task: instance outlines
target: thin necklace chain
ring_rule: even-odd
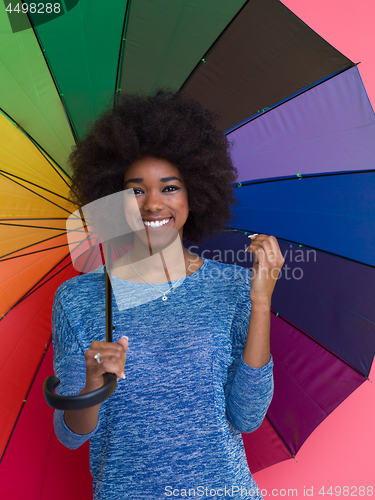
[[[175,284],[174,284],[165,292],[164,292],[156,287],[151,283],[150,283],[140,275],[134,267],[130,259],[130,252],[127,253],[128,259],[133,269],[141,279],[145,281],[147,283],[152,286],[161,293],[163,294],[162,300],[165,301],[167,300],[166,294],[170,292],[178,283],[183,277],[186,274],[190,267],[191,263],[191,255],[189,251],[189,264],[187,268],[184,272],[182,276],[177,280]]]

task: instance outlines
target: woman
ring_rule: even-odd
[[[194,244],[224,228],[232,216],[231,209],[235,202],[231,184],[236,180],[236,171],[231,162],[227,138],[214,126],[217,117],[182,95],[160,91],[151,97],[125,96],[117,107],[102,116],[70,157],[73,168],[72,199],[81,206],[120,191],[132,194],[132,202],[124,201],[125,217],[134,230],[131,250],[114,263],[112,282],[117,291],[113,309],[113,343],[104,342],[105,286],[103,269],[74,278],[60,286],[55,297],[53,315],[54,369],[60,381],[59,394],[87,393],[102,386],[104,372],[116,373],[118,384],[112,396],[100,405],[84,410],[54,412],[55,434],[68,448],[76,448],[90,438],[90,462],[95,499],[155,500],[170,497],[195,497],[256,499],[262,498],[248,468],[241,433],[254,431],[262,422],[273,395],[272,359],[269,343],[271,295],[284,260],[275,237],[263,235],[254,236],[248,250],[256,257],[253,270],[198,257],[185,248],[183,240]]]

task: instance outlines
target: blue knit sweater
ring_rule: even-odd
[[[261,499],[260,492],[248,468],[241,433],[247,433],[259,428],[273,396],[273,360],[261,368],[249,367],[242,358],[251,313],[250,290],[250,271],[246,268],[205,259],[200,269],[186,278],[167,295],[168,300],[163,301],[160,293],[146,283],[139,283],[113,278],[113,306],[114,342],[126,334],[129,338],[124,380],[120,379],[113,395],[100,406],[98,426],[88,435],[77,435],[64,424],[63,411],[56,410],[54,414],[55,431],[58,438],[67,448],[76,449],[90,438],[90,466],[95,500],[158,500],[170,498],[234,498],[244,500]],[[59,394],[77,394],[85,385],[85,352],[94,340],[105,340],[105,286],[104,271],[102,266],[98,271],[70,279],[59,287],[54,300],[53,316],[54,371],[61,382],[57,390]],[[166,290],[175,282],[155,284],[159,289]],[[155,294],[153,301],[149,299],[151,292]]]

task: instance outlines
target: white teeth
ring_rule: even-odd
[[[168,223],[170,219],[170,218],[159,221],[151,222],[147,221],[143,221],[146,226],[155,227],[159,227]]]

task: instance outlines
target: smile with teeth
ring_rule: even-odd
[[[143,222],[146,226],[154,228],[163,226],[167,224],[171,219],[171,216],[170,218],[158,221],[148,221],[144,220]]]

